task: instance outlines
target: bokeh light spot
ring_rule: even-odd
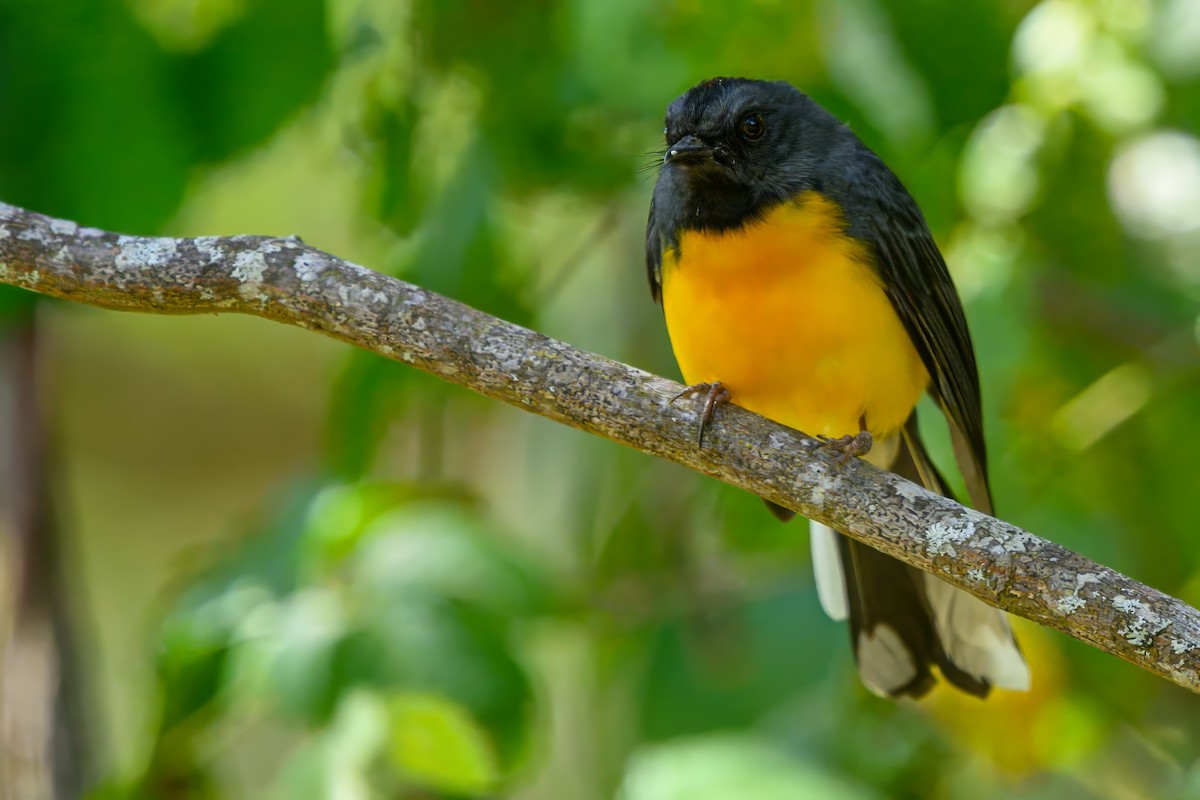
[[[1131,233],[1148,238],[1165,238],[1200,230],[1200,141],[1185,133],[1174,131],[1159,131],[1134,140],[1120,149],[1110,164],[1108,183],[1110,199],[1122,222]]]

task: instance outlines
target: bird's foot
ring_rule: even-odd
[[[715,381],[711,383],[699,383],[689,386],[677,395],[669,402],[673,403],[683,398],[699,394],[704,394],[704,403],[700,417],[697,440],[697,446],[702,447],[704,434],[708,425],[712,420],[717,407],[730,401],[730,394],[720,381]]]
[[[822,441],[817,448],[838,454],[838,467],[844,467],[851,458],[865,455],[870,452],[873,445],[873,438],[870,433],[864,430],[852,435],[847,434],[837,438],[822,436],[816,437]]]

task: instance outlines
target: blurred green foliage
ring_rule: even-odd
[[[1200,701],[1179,689],[1059,635],[1024,624],[1018,631],[1034,669],[1034,691],[980,702],[940,692],[923,704],[881,702],[858,685],[842,627],[822,618],[808,574],[803,523],[779,526],[755,499],[672,467],[484,401],[388,361],[254,323],[132,320],[58,307],[48,314],[65,499],[80,529],[73,551],[103,771],[96,797],[334,797],[699,798],[1200,797]],[[999,515],[1194,603],[1200,602],[1193,443],[1200,439],[1200,5],[1195,0],[845,1],[718,3],[573,0],[499,4],[477,0],[0,0],[0,199],[84,223],[144,234],[296,233],[311,243],[595,351],[671,376],[676,373],[644,280],[640,241],[664,105],[689,85],[718,73],[789,79],[843,118],[895,169],[925,209],[964,296],[981,363]],[[0,317],[30,313],[31,297],[0,291]]]
[[[322,732],[284,766],[280,791],[286,796],[328,797],[323,788],[377,770],[384,785],[416,784],[475,795],[490,790],[515,769],[525,751],[532,706],[530,680],[507,644],[514,628],[533,614],[548,611],[549,589],[539,571],[512,549],[500,545],[487,523],[462,505],[393,486],[361,484],[300,490],[276,523],[210,577],[185,593],[162,626],[157,657],[162,706],[150,767],[139,783],[150,796],[186,788],[204,796],[210,781],[197,771],[196,742],[237,708],[267,703],[285,719]],[[298,794],[293,782],[310,782],[313,790]]]

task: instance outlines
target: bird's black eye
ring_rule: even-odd
[[[747,140],[754,141],[761,138],[765,130],[765,122],[761,114],[751,114],[744,117],[741,121],[739,127],[742,136]]]

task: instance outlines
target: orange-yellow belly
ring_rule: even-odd
[[[859,432],[861,419],[874,437],[885,438],[903,425],[928,381],[928,374],[874,272],[863,247],[842,234],[844,223],[836,205],[812,192],[773,210],[766,219],[735,232],[719,234],[690,231],[681,236],[678,250],[665,253],[662,278],[665,317],[675,355],[686,383],[722,381],[735,403],[808,434],[834,436]]]

